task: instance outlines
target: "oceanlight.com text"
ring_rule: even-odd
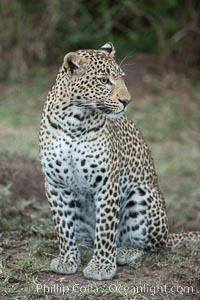
[[[194,293],[194,288],[191,286],[184,286],[173,284],[175,285],[155,285],[155,286],[147,284],[135,285],[129,285],[124,283],[116,282],[117,283],[103,284],[95,284],[95,283],[84,285],[78,284],[68,285],[53,283],[35,283],[35,289],[37,294],[43,294],[66,295],[77,295],[75,294],[84,295],[90,295],[107,294],[108,292],[115,295],[130,295],[135,296],[143,294],[157,295],[159,294],[165,295],[170,294],[172,295],[181,294],[181,295]],[[133,299],[137,299],[136,297]]]

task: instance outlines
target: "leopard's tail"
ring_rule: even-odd
[[[189,242],[196,242],[200,241],[200,232],[196,231],[191,231],[191,232],[173,233],[168,235],[168,238],[166,246],[168,248],[177,248]]]

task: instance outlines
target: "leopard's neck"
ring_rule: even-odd
[[[98,110],[70,105],[70,103],[65,111],[62,115],[51,113],[47,110],[44,117],[46,128],[51,128],[50,130],[54,131],[56,130],[64,133],[72,138],[79,138],[85,135],[93,135],[98,132],[102,130],[105,126],[107,121],[106,115]]]

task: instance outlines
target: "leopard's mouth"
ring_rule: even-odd
[[[114,112],[109,108],[104,106],[97,106],[97,109],[101,111],[106,114],[110,114]]]
[[[104,106],[100,106],[102,107],[97,107],[97,109],[101,111],[107,115],[108,117],[113,118],[119,118],[124,115],[125,111],[125,110],[124,106],[123,109],[116,111]]]

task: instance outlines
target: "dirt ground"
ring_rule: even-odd
[[[5,185],[12,184],[10,189],[11,193],[10,198],[15,201],[22,199],[28,200],[29,198],[45,199],[44,190],[43,178],[39,162],[39,160],[35,159],[27,159],[22,157],[17,153],[10,156],[4,156],[0,157],[0,184]]]

